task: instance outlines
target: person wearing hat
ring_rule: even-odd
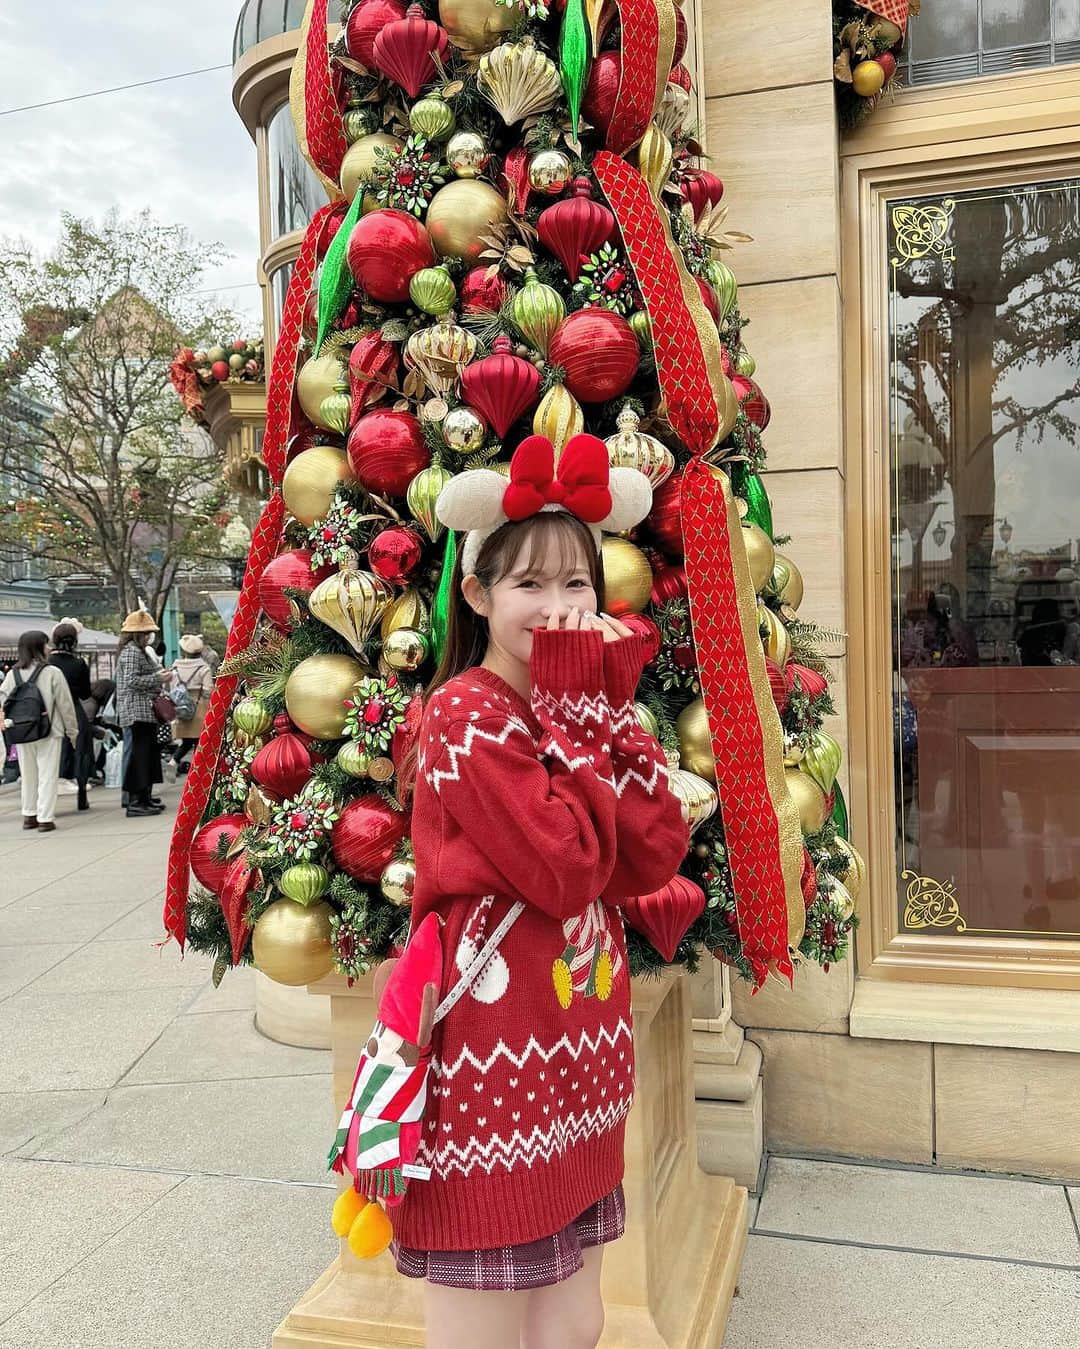
[[[119,723],[130,736],[131,748],[122,784],[127,796],[127,817],[141,817],[157,814],[164,807],[151,800],[152,787],[163,781],[161,758],[157,742],[157,721],[152,701],[172,676],[172,671],[156,668],[147,653],[147,647],[158,629],[150,614],[142,609],[128,613],[121,628],[116,675],[116,704]]]
[[[73,749],[66,741],[61,749],[60,778],[69,782],[74,781],[78,796],[77,809],[83,811],[89,809],[87,786],[93,767],[93,742],[90,721],[83,704],[91,695],[89,667],[84,659],[77,655],[78,638],[83,625],[76,620],[64,618],[52,631],[52,654],[48,663],[59,669],[66,680],[71,693],[78,725],[78,737]]]
[[[185,772],[184,759],[194,748],[201,732],[213,684],[213,672],[204,654],[204,642],[201,634],[185,634],[178,640],[182,655],[174,664],[174,671],[187,688],[195,705],[195,712],[192,718],[186,721],[176,721],[173,725],[173,737],[180,742],[173,751],[173,758],[180,773]]]

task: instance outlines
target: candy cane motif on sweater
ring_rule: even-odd
[[[570,1007],[575,993],[605,1001],[610,997],[614,982],[622,967],[622,958],[614,941],[606,907],[597,898],[582,913],[562,923],[566,946],[561,956],[554,962],[552,976],[557,998],[563,1009]]]

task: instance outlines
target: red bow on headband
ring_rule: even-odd
[[[609,486],[609,463],[607,449],[603,441],[589,434],[578,434],[569,439],[560,458],[556,475],[554,445],[545,437],[533,434],[522,441],[512,457],[510,468],[510,481],[503,495],[503,510],[509,521],[520,521],[537,513],[546,505],[558,505],[587,524],[597,524],[611,514],[612,502]]]

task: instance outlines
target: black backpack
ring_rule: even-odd
[[[33,743],[47,738],[51,731],[51,722],[37,681],[43,667],[39,665],[28,680],[24,680],[18,670],[14,671],[15,688],[4,704],[4,717],[5,721],[4,738],[9,750],[13,745]]]

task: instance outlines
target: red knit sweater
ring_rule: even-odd
[[[413,1180],[394,1218],[395,1238],[405,1246],[429,1250],[467,1250],[527,1242],[558,1231],[621,1182],[625,1121],[633,1098],[634,1064],[625,932],[617,904],[620,897],[653,891],[671,878],[687,847],[687,832],[658,745],[638,724],[631,704],[645,654],[640,638],[605,644],[599,632],[536,631],[533,638],[531,706],[495,673],[477,667],[451,680],[434,694],[425,712],[412,821],[418,873],[413,908],[414,928],[433,909],[444,918],[444,995],[516,898],[528,905],[469,990],[435,1028],[428,1100],[417,1163],[432,1167],[430,1180]]]

